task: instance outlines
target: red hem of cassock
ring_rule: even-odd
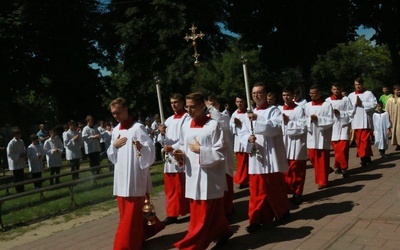
[[[249,210],[248,214],[249,218],[249,224],[266,224],[272,222],[274,218],[278,220],[289,211],[289,202],[287,198],[287,187],[284,181],[284,173],[276,172],[278,173],[262,174],[250,174],[250,187]]]
[[[228,215],[233,213],[233,198],[234,194],[233,185],[233,179],[230,175],[226,174],[226,178],[228,189],[228,190],[224,192],[224,202],[225,214],[227,214]]]
[[[289,167],[288,172],[285,173],[285,182],[287,183],[288,187],[288,193],[293,194],[297,194],[302,195],[303,193],[306,174],[306,160],[288,160],[288,163]]]
[[[237,152],[235,153],[237,160],[237,166],[236,171],[234,175],[234,179],[233,179],[236,184],[242,185],[246,185],[249,183],[248,164],[248,153],[244,152]]]
[[[329,165],[330,150],[318,149],[308,149],[308,157],[314,168],[315,174],[315,183],[322,186],[327,186],[328,184],[328,178],[329,174],[333,172],[333,170]]]
[[[334,151],[334,157],[335,161],[334,164],[334,168],[346,169],[348,168],[349,152],[349,141],[347,140],[340,140],[338,141],[332,141],[331,144]]]
[[[138,249],[142,249],[142,245],[144,232],[143,231],[144,223],[143,211],[142,211],[144,203],[145,197],[123,197],[117,196],[118,207],[119,207],[120,218],[115,237],[113,250],[126,249],[130,249],[134,250]]]
[[[367,156],[373,156],[373,155],[370,138],[371,134],[371,130],[369,129],[355,129],[355,139],[357,147],[357,157],[361,157],[360,158]]]
[[[164,173],[164,186],[165,198],[166,210],[167,216],[172,217],[176,217],[185,215],[189,213],[189,200],[185,196],[185,173]]]
[[[181,240],[175,243],[174,246],[179,249],[202,250],[206,249],[211,242],[220,238],[228,234],[231,230],[228,224],[228,222],[224,213],[223,202],[224,204],[223,198],[217,198],[219,199],[203,200],[190,200],[190,214],[191,212],[188,231],[185,237]]]

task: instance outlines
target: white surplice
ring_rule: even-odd
[[[307,136],[307,128],[306,119],[303,107],[297,106],[291,110],[284,110],[283,106],[278,106],[282,113],[289,117],[289,122],[285,126],[282,120],[282,127],[283,139],[285,146],[287,159],[294,160],[307,160],[307,148],[306,144]]]
[[[107,151],[108,159],[115,165],[114,172],[114,185],[113,194],[117,196],[126,197],[137,197],[144,196],[146,193],[151,191],[151,182],[149,168],[154,162],[155,158],[155,149],[153,141],[148,135],[143,125],[136,121],[128,130],[125,129],[119,130],[120,125],[118,124],[113,130],[112,135],[111,144]],[[122,138],[127,137],[127,143],[119,149],[115,148],[113,144],[118,137]],[[142,146],[140,150],[140,157],[139,152],[133,142],[138,140]]]
[[[379,113],[377,112],[373,114],[373,121],[374,129],[375,143],[374,143],[378,148],[380,150],[384,150],[388,149],[389,140],[388,138],[388,134],[387,132],[391,125],[388,112]]]
[[[373,127],[372,120],[372,116],[375,110],[376,104],[377,106],[377,101],[375,97],[372,92],[368,91],[364,91],[363,93],[359,93],[353,92],[349,94],[348,98],[350,99],[351,103],[353,106],[353,119],[351,123],[352,129],[372,129]],[[357,95],[361,100],[362,102],[362,106],[356,106],[355,104],[357,99]]]
[[[312,102],[308,102],[304,107],[306,118],[307,116],[307,148],[310,149],[326,149],[324,150],[330,149],[331,145],[332,131],[332,127],[334,123],[333,114],[333,110],[331,104],[328,102],[323,102],[322,105],[312,105]],[[318,118],[318,122],[312,122],[310,116],[315,114]]]
[[[182,126],[186,122],[190,119],[189,115],[186,113],[179,118],[175,119],[174,116],[170,116],[165,122],[166,127],[166,132],[165,137],[159,134],[157,140],[162,146],[166,145],[170,145],[173,149],[177,149],[179,146],[179,138]],[[165,162],[164,167],[164,173],[175,173],[182,172],[185,170],[177,165],[178,164],[172,155],[172,151],[167,153],[168,158]]]
[[[240,120],[242,124],[243,124],[244,120],[247,116],[247,113],[238,113],[238,110],[236,110],[232,115],[230,121],[230,128],[231,132],[233,135],[234,142],[233,149],[234,152],[246,152],[246,149],[244,145],[240,143],[240,134],[244,132],[242,132],[243,128],[243,125],[241,127],[237,127],[234,122],[235,117],[236,118]]]
[[[206,200],[220,198],[224,196],[224,192],[226,188],[225,168],[223,162],[225,159],[225,147],[223,139],[223,130],[217,121],[213,119],[209,119],[202,128],[191,127],[192,118],[183,124],[179,142],[180,148],[185,154],[185,160],[184,160],[186,180],[185,193],[185,197],[196,200]],[[200,153],[194,153],[189,148],[189,143],[192,143],[196,139],[200,145]]]
[[[255,145],[259,153],[255,154],[249,155],[249,174],[266,174],[280,172],[287,172],[288,168],[285,146],[283,142],[281,125],[282,121],[282,115],[279,109],[275,106],[270,106],[265,109],[254,109],[253,113],[257,114],[257,120],[253,121],[253,127],[256,138]],[[242,125],[244,132],[241,134],[240,141],[246,148],[246,152],[251,153],[252,144],[247,140],[251,134],[251,124],[249,119],[247,116]]]
[[[334,115],[334,121],[335,121],[332,128],[332,141],[347,140],[349,140],[349,136],[350,124],[352,120],[353,112],[353,106],[350,101],[351,100],[347,97],[342,97],[342,99],[338,100],[334,100],[330,97],[329,97],[324,101],[331,103],[333,109],[335,109],[339,110],[340,114],[338,115]]]

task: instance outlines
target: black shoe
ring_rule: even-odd
[[[395,151],[400,151],[400,145],[397,145],[395,149]]]
[[[261,224],[253,224],[249,225],[249,226],[245,228],[248,233],[252,233],[257,231],[257,230],[261,228]]]
[[[349,177],[349,173],[348,173],[347,169],[344,169],[342,172],[342,177],[344,178],[348,178]]]
[[[229,232],[224,236],[219,239],[216,244],[216,246],[221,246],[227,243],[228,240],[232,237],[233,233],[231,230],[230,232]]]
[[[336,173],[334,174],[342,174],[342,170],[340,168],[336,168],[334,172]]]
[[[244,189],[249,187],[249,184],[241,184],[240,186],[239,184],[239,189]]]
[[[163,222],[164,225],[166,226],[172,224],[177,223],[178,220],[177,217],[166,217]]]
[[[303,203],[303,200],[302,195],[298,194],[294,194],[292,198],[291,197],[291,202],[295,205],[299,205]]]

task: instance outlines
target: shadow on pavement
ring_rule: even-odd
[[[215,247],[211,249],[236,249],[234,250],[253,249],[260,248],[268,244],[289,241],[303,238],[311,234],[313,227],[307,226],[297,228],[277,227],[272,227],[264,226],[259,230],[255,233],[238,236],[233,238],[228,241],[227,244],[221,247]]]
[[[363,185],[354,185],[356,186],[346,187],[341,187],[343,186],[335,187],[330,187],[316,192],[303,195],[303,198],[305,202],[311,202],[323,200],[327,200],[331,197],[336,196],[340,194],[347,193],[354,193],[359,191],[365,186]]]

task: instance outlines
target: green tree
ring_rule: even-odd
[[[202,40],[197,39],[198,51],[201,55],[199,59],[202,63],[206,64],[210,62],[224,50],[226,37],[221,33],[217,22],[220,18],[220,1],[169,1],[163,0],[141,1],[133,1],[129,2],[118,0],[112,0],[108,8],[108,12],[103,14],[103,32],[98,46],[106,52],[107,58],[102,65],[114,71],[110,83],[116,90],[114,94],[127,96],[130,101],[135,103],[136,108],[140,108],[145,112],[152,113],[157,112],[157,105],[148,105],[157,102],[154,78],[157,74],[162,78],[161,88],[163,103],[167,103],[170,92],[179,92],[184,94],[197,89],[199,71],[193,64],[194,60],[192,43],[183,39],[186,33],[190,33],[189,29],[193,23],[198,28],[196,32],[201,31],[207,35]]]
[[[89,113],[99,114],[98,108],[101,104],[98,97],[102,92],[98,75],[98,71],[89,66],[102,56],[96,44],[99,17],[98,2],[94,0],[84,1],[74,1],[62,0],[58,1],[44,0],[20,0],[16,1],[1,1],[0,10],[1,15],[0,28],[1,53],[2,63],[0,74],[3,84],[5,98],[1,98],[2,106],[11,111],[3,116],[4,121],[14,124],[28,124],[47,120],[53,123],[66,121],[71,118],[80,119]]]
[[[347,43],[340,43],[337,47],[330,50],[325,55],[320,55],[318,60],[312,68],[312,75],[313,81],[326,87],[329,92],[330,84],[334,82],[340,82],[348,90],[353,90],[353,85],[354,79],[358,76],[363,76],[366,80],[366,87],[377,94],[384,83],[390,85],[393,83],[394,77],[393,71],[391,65],[391,61],[389,52],[386,46],[377,46],[373,44],[363,36],[362,36],[355,41]]]
[[[354,4],[356,7],[355,16],[359,25],[363,25],[366,27],[371,28],[375,30],[375,34],[371,39],[376,41],[378,44],[387,45],[389,50],[396,78],[395,80],[398,85],[400,82],[400,13],[400,2],[396,0],[353,0]]]
[[[243,42],[253,47],[253,49],[260,47],[261,60],[267,64],[272,71],[279,73],[288,68],[297,68],[301,70],[303,78],[309,82],[311,67],[316,59],[318,54],[324,53],[328,50],[336,46],[337,43],[345,42],[354,38],[356,27],[353,22],[352,15],[353,7],[350,0],[328,1],[320,1],[316,0],[308,1],[295,1],[291,0],[273,1],[251,1],[227,0],[226,3],[224,20],[228,29],[236,33],[240,34]]]

